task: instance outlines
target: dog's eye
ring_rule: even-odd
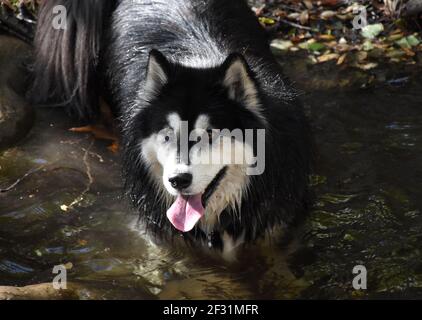
[[[166,143],[164,144],[171,142],[173,139],[174,141],[174,133],[169,129],[165,129],[165,130],[161,132],[159,136],[159,141],[162,143]]]

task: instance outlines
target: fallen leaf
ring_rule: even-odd
[[[339,59],[339,54],[335,53],[327,53],[329,54],[325,54],[317,58],[317,60],[320,64],[321,63],[337,59]]]
[[[336,15],[336,12],[331,10],[325,10],[327,11],[323,11],[320,16],[322,20],[328,20],[332,18]]]
[[[268,25],[274,25],[276,21],[274,19],[265,17],[260,17],[259,20],[261,23],[261,24]]]
[[[369,62],[371,63],[361,64],[357,64],[356,66],[361,69],[366,71],[369,70],[370,70],[378,66],[378,64],[377,63]]]
[[[298,20],[298,19],[300,15],[300,13],[292,13],[290,14],[286,17],[290,20]]]
[[[111,145],[107,147],[108,150],[113,153],[116,154],[118,153],[120,147],[118,142],[116,141],[114,141]]]
[[[406,48],[402,48],[403,50],[406,54],[406,55],[411,57],[415,56],[415,52],[414,52],[410,49]]]
[[[289,40],[276,39],[271,42],[271,47],[276,49],[284,51],[288,50],[292,47],[294,46],[293,42]]]
[[[415,35],[411,35],[407,37],[407,40],[408,42],[412,47],[417,46],[422,42],[418,39],[417,39]]]
[[[81,246],[86,246],[88,242],[87,240],[81,239],[79,241],[78,239],[78,244]]]
[[[252,9],[258,17],[262,15],[264,10],[266,7],[265,3],[264,5],[261,5],[263,6],[257,8],[255,7],[252,8]]]
[[[411,47],[412,46],[408,43],[407,38],[404,37],[400,39],[395,42],[395,43],[403,49],[410,49]]]
[[[354,2],[348,7],[344,10],[341,12],[344,14],[357,12],[361,12],[362,10],[366,10],[366,8],[365,6],[360,4],[356,2]]]
[[[69,262],[64,265],[64,266],[66,270],[71,270],[73,267],[73,263],[71,262]]]
[[[310,39],[304,42],[298,44],[298,47],[301,49],[308,50],[309,46],[310,45],[316,42],[317,41],[313,38]]]
[[[308,55],[309,63],[312,64],[317,64],[318,62],[315,56],[311,55],[309,57]]]
[[[309,18],[309,12],[306,10],[302,12],[299,17],[299,21],[301,25],[305,25],[308,24]]]
[[[377,37],[383,30],[384,32],[384,28],[383,24],[379,23],[377,24],[368,25],[364,27],[363,26],[361,33],[363,37],[369,39],[373,39]]]
[[[366,51],[370,51],[374,49],[374,46],[370,40],[365,40],[365,42],[363,44],[363,50]]]
[[[321,4],[324,6],[336,6],[339,2],[339,0],[321,0]]]
[[[331,34],[321,34],[323,35],[319,35],[318,38],[321,40],[328,41],[336,39],[334,38],[336,37]]]
[[[368,54],[366,53],[368,52],[360,51],[359,51],[356,56],[358,61],[361,62],[362,62],[367,59]]]
[[[331,41],[323,43],[329,48],[333,49],[334,48],[338,45],[336,41]]]
[[[344,21],[353,19],[354,16],[350,14],[343,14],[345,15],[340,14],[336,14],[336,17],[341,20]]]
[[[285,11],[280,9],[276,9],[273,13],[274,16],[282,18],[288,17],[286,16],[288,15]]]
[[[316,52],[314,51],[323,51],[321,50],[325,49],[325,45],[321,43],[315,42],[314,43],[310,43],[307,48],[308,50]]]
[[[353,48],[350,45],[346,44],[337,44],[335,47],[335,51],[342,53],[350,51]]]
[[[313,9],[313,5],[311,0],[304,0],[303,2],[306,7],[308,10],[312,10]]]
[[[394,30],[389,34],[393,34],[391,35],[396,34],[401,34],[402,33],[401,28],[400,30],[399,28]]]
[[[397,49],[394,49],[387,51],[386,56],[392,59],[395,59],[400,58],[406,55],[406,54],[403,50]]]
[[[342,65],[344,63],[347,56],[346,52],[345,54],[342,54],[339,58],[337,62],[337,65]]]
[[[387,41],[394,42],[404,37],[404,34],[402,33],[395,33],[397,34],[392,34],[387,37]]]
[[[101,140],[110,140],[114,141],[118,139],[116,136],[112,131],[105,127],[101,125],[90,125],[88,126],[82,127],[78,127],[69,129],[69,131],[76,133],[91,133],[94,137],[95,138]]]

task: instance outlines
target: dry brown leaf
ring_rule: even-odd
[[[358,55],[356,56],[358,61],[361,62],[362,62],[367,59],[368,55],[368,53],[364,51],[360,51],[356,54]]]
[[[415,52],[410,49],[406,48],[402,48],[402,49],[406,54],[406,55],[411,57],[415,56]]]
[[[321,4],[324,6],[336,6],[339,2],[339,0],[321,0]]]
[[[343,54],[342,54],[337,61],[337,65],[341,65],[345,62],[347,55],[347,53]]]
[[[325,10],[327,11],[323,11],[320,16],[322,20],[328,20],[332,18],[336,15],[336,12],[331,10]]]
[[[356,68],[357,67],[361,69],[366,71],[369,70],[370,70],[378,66],[378,64],[373,62],[369,62],[371,63],[361,64],[356,64]]]
[[[304,10],[304,12],[303,10],[299,17],[299,21],[301,25],[305,25],[308,24],[309,18],[309,14],[308,10]]]
[[[337,59],[339,59],[339,54],[335,53],[328,53],[323,55],[322,55],[317,58],[318,63],[321,63]]]
[[[298,19],[300,15],[299,13],[295,12],[294,13],[290,13],[287,17],[289,20],[293,20],[294,21],[298,20]]]
[[[336,39],[334,38],[336,37],[331,34],[321,34],[323,35],[319,35],[318,37],[320,40],[329,41]]]
[[[252,8],[252,9],[258,17],[262,15],[264,10],[266,7],[265,3],[264,5],[261,5],[263,6],[257,8],[255,7]]]
[[[284,12],[286,11],[280,9],[276,9],[273,13],[274,16],[277,17],[284,18],[288,16],[287,12]]]
[[[111,145],[107,147],[108,150],[113,153],[116,154],[119,152],[120,145],[119,144],[117,141],[114,141]]]
[[[308,10],[312,10],[313,9],[313,5],[311,0],[304,0],[303,2],[306,7]]]
[[[325,45],[330,48],[332,49],[336,47],[337,46],[337,42],[335,41],[328,41],[330,42],[326,42]]]
[[[353,48],[350,45],[346,44],[337,44],[335,47],[335,51],[342,53],[350,51]]]

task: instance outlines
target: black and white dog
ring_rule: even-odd
[[[35,81],[32,95],[40,103],[52,102],[69,104],[72,111],[82,118],[92,119],[98,112],[98,97],[103,95],[120,119],[123,145],[124,175],[128,195],[139,210],[142,221],[154,234],[162,237],[180,235],[191,242],[229,251],[238,244],[251,242],[279,227],[292,224],[305,212],[309,203],[308,181],[311,159],[311,142],[308,124],[294,92],[283,78],[280,68],[270,51],[267,36],[245,0],[45,0],[39,15],[36,39]],[[65,28],[55,28],[57,15],[64,10]]]

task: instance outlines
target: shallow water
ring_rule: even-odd
[[[228,265],[218,260],[181,250],[153,247],[133,228],[136,217],[122,197],[118,157],[107,151],[107,142],[95,141],[87,135],[72,133],[66,130],[75,125],[59,110],[39,109],[35,128],[21,144],[0,154],[0,188],[6,188],[22,177],[27,176],[8,192],[0,194],[0,285],[25,285],[52,281],[54,265],[65,264],[69,269],[68,280],[77,285],[80,299],[210,298],[215,299],[238,298],[276,299],[295,298],[329,298],[422,297],[422,196],[421,192],[422,182],[422,78],[411,78],[400,86],[393,86],[386,83],[367,89],[311,91],[303,96],[316,136],[319,157],[316,175],[312,178],[317,197],[315,206],[306,222],[287,239],[267,248],[251,248],[240,257],[238,264]],[[353,269],[357,265],[364,265],[368,272],[368,290],[359,291],[352,289]]]

